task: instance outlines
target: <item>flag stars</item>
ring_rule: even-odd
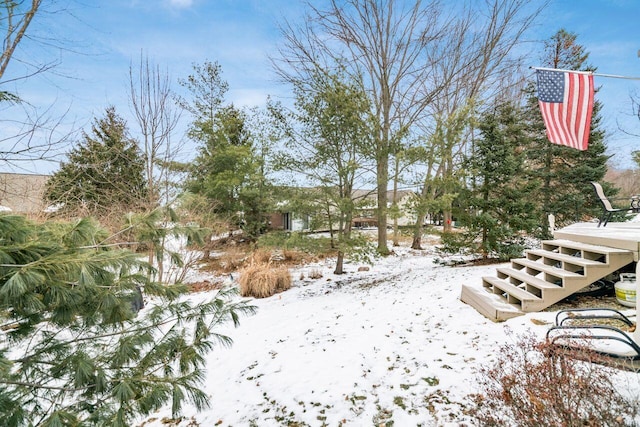
[[[564,73],[556,71],[538,70],[537,74],[538,82],[538,97],[540,101],[545,102],[558,103],[563,102],[564,90]]]

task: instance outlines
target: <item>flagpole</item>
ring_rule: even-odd
[[[599,73],[588,71],[577,71],[573,70],[559,69],[539,67],[535,67],[531,66],[530,69],[548,71],[571,72],[571,73],[592,75],[602,77],[617,78],[621,79],[634,80],[640,80],[640,77],[633,77],[617,75],[609,74]]]

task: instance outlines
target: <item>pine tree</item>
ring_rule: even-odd
[[[60,169],[50,177],[46,185],[45,197],[50,203],[64,205],[65,211],[102,217],[109,213],[133,210],[139,205],[145,196],[147,190],[144,177],[144,160],[134,139],[129,137],[126,122],[116,114],[115,107],[108,107],[103,118],[94,120],[91,134],[83,132],[83,140],[72,150],[68,153],[68,160],[62,163]]]
[[[584,217],[597,216],[600,211],[590,181],[602,181],[606,171],[606,163],[609,158],[606,154],[605,134],[600,128],[600,114],[601,106],[597,100],[594,104],[588,150],[580,151],[571,148],[550,143],[545,136],[544,124],[539,110],[537,96],[531,83],[528,87],[527,114],[528,131],[530,139],[526,149],[529,160],[527,170],[531,178],[539,183],[539,190],[531,195],[536,201],[539,208],[538,216],[541,226],[540,230],[543,236],[548,236],[548,215],[553,213],[557,226],[581,220]],[[595,68],[587,64],[588,55],[583,46],[577,44],[577,35],[560,29],[545,45],[545,56],[541,65],[552,68],[595,71]]]
[[[189,137],[199,144],[199,152],[194,160],[185,186],[187,190],[195,194],[204,195],[210,202],[212,211],[231,228],[242,226],[249,237],[255,237],[264,231],[267,222],[266,213],[268,206],[264,182],[264,160],[254,145],[255,136],[251,131],[247,114],[232,105],[223,105],[224,95],[229,85],[221,79],[221,67],[215,63],[206,62],[202,65],[194,65],[194,73],[180,83],[191,92],[192,100],[180,99],[180,104],[191,113],[193,119],[189,133]]]
[[[230,338],[216,333],[215,329],[226,320],[238,324],[238,315],[253,311],[244,301],[235,300],[230,290],[222,290],[209,302],[194,304],[181,297],[187,289],[181,284],[168,285],[148,280],[151,267],[133,252],[106,244],[108,235],[91,220],[83,219],[73,223],[34,223],[20,216],[0,215],[0,327],[3,333],[0,339],[0,416],[4,425],[18,426],[23,425],[65,426],[80,425],[129,426],[139,416],[148,414],[166,404],[171,404],[172,411],[176,416],[185,402],[191,402],[199,409],[208,404],[206,394],[198,388],[204,377],[205,356],[216,343],[230,345]],[[149,299],[147,307],[138,313],[136,303],[141,288]]]
[[[467,226],[463,236],[471,247],[485,258],[493,255],[506,260],[520,253],[523,247],[521,239],[522,232],[532,231],[536,223],[535,218],[530,214],[533,210],[533,201],[525,195],[531,192],[531,184],[522,173],[524,157],[519,147],[525,136],[520,111],[511,102],[504,102],[488,109],[481,116],[477,126],[480,132],[480,138],[474,141],[473,149],[465,160],[465,170],[473,179],[473,187],[458,200],[465,205],[460,220]]]
[[[253,166],[252,151],[249,134],[245,126],[245,118],[244,114],[232,106],[219,109],[210,127],[202,129],[203,140],[199,155],[194,159],[190,179],[187,185],[188,190],[197,194],[205,194],[210,200],[214,201],[213,210],[218,213],[227,217],[230,222],[238,223],[240,219],[236,216],[242,209],[239,197]]]

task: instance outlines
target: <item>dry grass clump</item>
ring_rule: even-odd
[[[232,272],[238,270],[245,263],[247,254],[244,250],[237,248],[230,248],[223,253],[223,254],[216,258],[220,270],[224,272]]]
[[[252,263],[240,271],[240,276],[238,281],[240,286],[240,294],[245,297],[265,298],[289,289],[291,286],[292,279],[288,269],[283,266],[274,266],[269,263]]]
[[[283,252],[284,260],[290,263],[300,263],[304,261],[308,256],[303,252],[301,251],[288,249],[284,249]]]
[[[252,262],[257,263],[275,263],[291,265],[299,265],[309,261],[310,256],[303,251],[288,249],[275,249],[271,250],[260,248],[255,251],[252,255]]]
[[[322,271],[321,270],[317,268],[312,268],[308,273],[308,277],[311,279],[318,279],[323,277]]]
[[[251,260],[252,263],[265,264],[269,262],[271,260],[272,256],[272,252],[266,249],[258,248],[260,249],[255,250],[252,255]]]
[[[223,288],[224,284],[222,280],[215,280],[213,281],[205,280],[202,281],[196,282],[186,284],[188,285],[189,291],[193,293],[204,292],[221,289]]]

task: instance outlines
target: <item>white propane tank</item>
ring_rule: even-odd
[[[636,273],[620,273],[620,281],[616,282],[614,287],[615,287],[616,300],[621,304],[630,307],[636,307]]]

